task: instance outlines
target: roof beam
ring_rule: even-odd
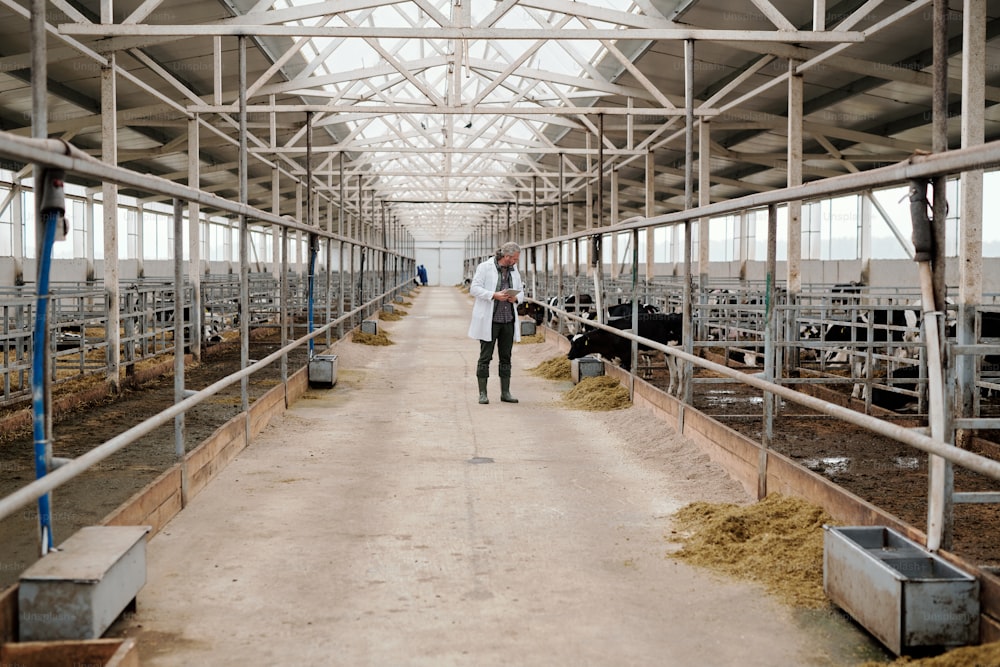
[[[58,26],[59,32],[64,35],[100,37],[179,37],[232,36],[382,39],[534,40],[542,39],[565,40],[640,40],[751,42],[846,44],[864,42],[865,34],[855,31],[756,31],[686,28],[562,29],[520,28],[432,27],[350,27],[330,26],[199,24],[194,25],[140,24],[136,25],[63,23]]]

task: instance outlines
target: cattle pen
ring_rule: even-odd
[[[0,621],[0,665],[678,665],[801,665],[858,667],[946,654],[995,665],[1000,644],[1000,228],[990,222],[1000,189],[1000,4],[983,0],[319,0],[4,0],[0,5]],[[513,362],[483,376],[469,315],[490,312],[480,276],[497,269],[495,302],[518,286],[516,314],[497,308],[492,329],[504,343],[516,331]],[[698,541],[729,573],[721,577],[689,552]],[[597,374],[608,399],[576,403]],[[789,600],[767,575],[810,587]]]

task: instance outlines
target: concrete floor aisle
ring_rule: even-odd
[[[650,414],[636,408],[610,413],[577,412],[556,403],[571,385],[538,378],[526,371],[559,353],[552,344],[515,345],[512,390],[520,404],[500,403],[497,378],[490,379],[491,404],[478,405],[474,376],[479,344],[466,337],[472,299],[454,287],[421,287],[403,319],[379,325],[396,344],[378,348],[344,341],[338,344],[338,384],[330,390],[312,389],[245,450],[148,545],[148,581],[138,597],[138,611],[121,623],[120,634],[137,637],[143,666],[369,665],[609,665],[851,665],[834,654],[865,642],[856,630],[807,627],[793,613],[752,586],[727,581],[668,558],[671,513],[694,499],[748,501],[741,489],[691,445]]]

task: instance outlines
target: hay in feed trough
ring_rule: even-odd
[[[544,343],[545,339],[544,334],[538,333],[530,335],[522,335],[520,340],[517,344],[533,344]]]
[[[628,390],[619,383],[615,378],[608,376],[593,376],[584,378],[572,389],[566,392],[563,400],[570,406],[579,409],[591,411],[608,411],[622,409],[629,407],[631,402]]]
[[[552,380],[571,380],[571,361],[565,356],[557,356],[541,363],[528,371],[537,376]]]
[[[697,565],[705,567],[742,579],[759,582],[770,592],[796,607],[823,608],[830,604],[823,590],[823,524],[833,524],[831,517],[821,508],[798,498],[774,494],[750,505],[698,502],[687,505],[673,516],[674,534],[669,539],[682,543],[682,547],[670,556]]]
[[[352,342],[357,343],[376,346],[385,346],[394,344],[383,331],[375,334],[371,334],[359,331],[355,331],[352,335]]]

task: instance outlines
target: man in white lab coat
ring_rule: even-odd
[[[487,385],[489,370],[495,347],[498,351],[502,402],[515,403],[519,401],[510,394],[511,358],[513,342],[520,340],[520,328],[517,324],[517,304],[524,302],[523,283],[517,266],[521,250],[520,246],[513,242],[507,242],[498,249],[494,257],[479,264],[470,285],[469,293],[475,300],[468,336],[480,340],[480,353],[477,365],[477,375],[480,404],[488,404]]]

